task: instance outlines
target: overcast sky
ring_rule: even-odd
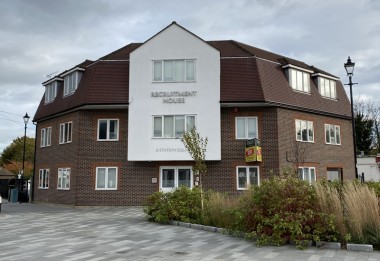
[[[44,88],[41,83],[47,80],[46,75],[72,68],[86,59],[94,60],[132,42],[143,42],[167,26],[174,21],[205,40],[225,40],[232,39],[305,62],[338,76],[344,84],[349,82],[343,66],[349,55],[356,64],[353,81],[360,83],[353,88],[353,96],[380,102],[380,0],[209,0],[82,0],[0,0],[0,152],[16,138],[23,136],[24,130],[23,115],[27,112],[32,119],[44,92]],[[27,136],[35,137],[35,127],[30,119],[27,130]]]

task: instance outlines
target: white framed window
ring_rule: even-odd
[[[236,139],[247,139],[258,138],[258,126],[257,121],[258,121],[257,117],[236,117],[235,120],[235,127]]]
[[[119,120],[117,119],[99,119],[98,122],[98,141],[117,141],[119,136],[118,137],[119,129]]]
[[[49,178],[50,170],[48,169],[40,169],[39,172],[39,181],[38,188],[41,189],[48,189],[49,187]]]
[[[313,123],[312,121],[300,120],[295,120],[296,130],[296,139],[297,141],[310,142],[314,142],[314,132]]]
[[[341,145],[340,128],[340,126],[336,125],[329,124],[325,124],[325,140],[326,144],[339,145]]]
[[[301,180],[308,181],[310,183],[312,183],[316,181],[316,178],[315,167],[299,167],[298,170],[299,177]]]
[[[60,144],[70,143],[72,140],[72,122],[68,122],[60,124],[59,141]]]
[[[190,188],[194,187],[193,186],[193,178],[192,167],[190,166],[163,166],[161,167],[160,168],[160,190],[167,192],[171,191],[181,186],[186,186]]]
[[[45,86],[45,103],[47,103],[52,102],[55,98],[57,94],[57,89],[58,83],[57,81],[53,81]]]
[[[153,82],[191,82],[195,81],[195,59],[180,59],[176,60],[153,60]]]
[[[96,170],[96,190],[117,190],[117,184],[118,168],[116,167],[97,167]]]
[[[244,190],[249,189],[250,185],[251,186],[257,185],[256,186],[260,185],[259,171],[259,167],[255,166],[237,166],[236,168],[236,172],[237,190]]]
[[[70,95],[70,94],[74,93],[82,77],[83,73],[82,71],[75,71],[69,74],[64,77],[64,96]]]
[[[306,72],[292,68],[289,68],[289,73],[288,71],[289,77],[289,83],[292,88],[292,89],[303,92],[308,93],[310,93],[310,74],[307,72]]]
[[[341,181],[342,179],[342,169],[340,168],[327,168],[327,180],[332,181]]]
[[[42,147],[46,147],[51,145],[51,136],[52,128],[50,127],[46,127],[48,128],[42,128],[41,131],[41,141],[40,146]]]
[[[65,190],[69,190],[70,188],[70,177],[71,169],[69,168],[59,168],[58,171],[58,177],[57,188],[60,189]]]
[[[185,132],[189,132],[193,128],[195,127],[195,122],[196,118],[195,115],[165,115],[161,116],[153,116],[153,138],[181,138]]]
[[[321,96],[329,98],[336,99],[336,82],[333,80],[327,79],[322,77],[318,77],[319,93],[320,91]]]

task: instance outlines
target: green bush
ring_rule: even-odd
[[[199,188],[190,189],[184,186],[182,186],[172,192],[163,193],[165,192],[157,192],[149,196],[146,201],[144,205],[144,211],[147,215],[149,221],[161,223],[167,223],[172,220],[184,222],[199,223],[203,222],[202,221],[201,197]]]
[[[369,187],[373,189],[377,197],[380,197],[380,182],[370,181],[366,181],[365,184]]]
[[[331,215],[323,214],[319,209],[316,199],[316,194],[313,187],[306,182],[292,176],[289,176],[283,179],[279,177],[274,177],[268,180],[264,180],[259,187],[252,187],[242,198],[242,209],[235,215],[239,218],[235,225],[235,231],[240,230],[257,238],[257,245],[281,245],[293,241],[300,247],[305,240],[323,240],[336,241],[337,232]]]

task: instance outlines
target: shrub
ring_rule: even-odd
[[[239,200],[236,198],[232,198],[225,194],[218,192],[209,191],[206,195],[206,198],[204,211],[203,224],[206,225],[230,229],[234,223],[235,217],[235,211],[239,205]]]
[[[148,197],[144,205],[144,212],[148,215],[148,220],[160,223],[167,223],[172,220],[184,222],[200,223],[202,220],[202,215],[201,202],[200,191],[198,188],[190,189],[184,186],[182,186],[172,192],[165,193],[163,192],[158,192],[154,193]]]
[[[375,191],[371,188],[378,185],[374,182],[369,184],[362,184],[355,181],[349,181],[344,183],[328,182],[320,182],[315,186],[318,197],[318,200],[321,210],[326,213],[333,214],[335,223],[340,233],[340,239],[342,243],[350,242],[372,244],[376,246],[380,246],[380,210],[377,197]]]
[[[170,200],[168,199],[170,195],[168,193],[160,192],[156,192],[151,195],[147,197],[146,201],[144,204],[143,210],[147,215],[149,221],[161,223],[167,224],[171,219],[172,217],[170,206],[168,202]]]
[[[339,232],[340,240],[342,243],[346,243],[345,240],[348,234],[346,223],[346,217],[344,214],[344,208],[342,202],[342,196],[343,198],[342,191],[343,187],[341,182],[328,182],[324,180],[314,184],[317,196],[317,200],[320,210],[325,213],[332,215],[337,229]]]
[[[344,202],[346,210],[348,222],[348,229],[352,237],[352,240],[357,243],[362,243],[380,245],[380,212],[378,199],[373,189],[365,185],[355,182],[348,182],[344,184]]]
[[[280,245],[293,241],[300,247],[304,240],[336,240],[337,232],[331,215],[323,214],[320,210],[316,200],[316,194],[313,186],[293,176],[288,176],[285,178],[275,177],[268,180],[264,180],[259,187],[252,187],[242,198],[242,207],[241,212],[243,218],[239,219],[242,223],[237,223],[237,229],[241,229],[252,236],[257,237],[257,244],[261,245],[265,244]]]
[[[371,181],[367,181],[365,184],[369,187],[373,189],[377,197],[380,197],[380,182]]]

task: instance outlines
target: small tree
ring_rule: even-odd
[[[195,174],[195,185],[200,187],[201,195],[201,201],[202,209],[203,211],[204,204],[202,184],[202,174],[205,174],[207,171],[207,167],[205,163],[206,149],[208,141],[208,138],[202,138],[194,127],[190,132],[186,132],[183,136],[181,140],[195,162],[195,164],[193,167],[193,171]]]

